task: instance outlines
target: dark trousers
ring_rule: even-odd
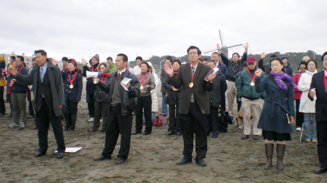
[[[11,94],[8,94],[7,92],[6,97],[7,102],[9,102],[10,108],[10,114],[12,114],[12,109],[11,98]]]
[[[97,131],[100,125],[100,120],[103,116],[103,124],[102,129],[106,129],[108,117],[108,111],[109,103],[103,102],[95,102],[95,112],[94,121],[92,129]]]
[[[322,167],[326,169],[327,169],[327,135],[327,121],[318,121],[316,122],[317,136],[318,143],[317,147],[318,151],[319,162],[321,166]]]
[[[27,91],[27,99],[29,103],[28,105],[29,115],[34,115],[33,104],[32,106],[31,96],[31,92],[29,88]]]
[[[90,117],[94,117],[95,113],[94,104],[94,94],[87,94],[88,96],[88,101],[87,99],[88,107],[89,115]]]
[[[63,107],[64,115],[66,123],[65,128],[71,130],[75,130],[76,119],[77,113],[77,107],[78,103],[74,102],[71,102],[68,98],[66,102],[65,101],[65,106]]]
[[[136,126],[135,129],[137,130],[135,131],[140,133],[142,130],[143,119],[142,121],[143,114],[142,109],[144,109],[145,122],[146,126],[145,128],[145,132],[151,133],[152,132],[152,128],[151,111],[151,107],[152,103],[151,96],[146,96],[144,97],[138,97],[137,102],[136,111],[135,109],[136,115]]]
[[[4,87],[0,87],[0,113],[3,115],[5,115],[5,110],[4,95]]]
[[[132,113],[131,113],[126,116],[122,116],[121,111],[121,106],[119,103],[119,105],[112,107],[110,107],[109,114],[107,120],[106,134],[105,141],[105,146],[102,155],[109,158],[113,152],[115,148],[119,134],[121,135],[121,143],[119,152],[118,157],[124,159],[122,160],[126,160],[128,157],[129,152],[130,148],[131,135],[132,123],[133,118]]]
[[[189,159],[193,158],[192,157],[193,145],[194,134],[195,132],[196,140],[196,158],[194,159],[200,159],[205,158],[207,151],[207,145],[206,124],[206,116],[201,112],[200,108],[196,102],[194,103],[190,103],[190,107],[189,112],[188,114],[180,114],[181,123],[182,127],[183,138],[184,144],[184,148],[183,152],[184,158]]]
[[[209,134],[212,132],[212,135],[219,135],[220,129],[221,120],[222,116],[222,109],[211,106],[210,109],[210,114],[207,115],[207,126],[206,133]]]
[[[179,108],[178,105],[169,105],[169,123],[168,132],[177,133],[182,133],[181,125],[178,109]]]
[[[296,111],[296,125],[297,127],[301,127],[302,129],[302,124],[304,120],[304,116],[303,113],[299,112],[300,104],[300,100],[295,99],[296,103],[296,107],[295,105]]]
[[[44,153],[47,151],[48,147],[48,135],[49,123],[50,121],[52,127],[57,144],[57,148],[58,152],[65,152],[65,144],[63,135],[63,131],[60,117],[55,115],[54,111],[49,109],[48,105],[44,99],[42,99],[42,106],[40,110],[36,112],[36,115],[38,119],[39,125],[38,131],[39,147],[39,152]]]

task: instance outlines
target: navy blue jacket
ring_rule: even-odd
[[[289,114],[289,116],[295,116],[294,105],[294,90],[292,85],[287,81],[283,81],[286,83],[287,89],[286,91],[279,88],[272,75],[268,75],[261,79],[261,77],[255,77],[255,86],[256,92],[260,93],[266,90],[266,96],[263,108],[259,119],[258,128],[262,129],[266,131],[270,131],[280,133],[293,133],[292,124],[288,124],[288,120],[286,114]]]
[[[285,66],[284,67],[284,72],[288,75],[292,77],[293,77],[293,71],[289,63]]]
[[[230,79],[229,78],[229,73],[227,68],[225,64],[220,61],[219,60],[219,64],[217,65],[219,65],[219,69],[224,75],[226,80]]]
[[[227,89],[227,85],[225,77],[223,73],[222,73],[220,69],[217,73],[215,78],[213,82],[214,83],[214,87],[212,91],[208,92],[209,93],[210,105],[211,106],[216,107],[214,108],[219,108],[219,106],[221,106],[224,95]]]
[[[68,72],[64,72],[62,71],[63,84],[64,88],[65,101],[69,100],[68,99],[72,102],[74,102],[78,103],[81,99],[82,87],[83,89],[82,80],[82,75],[77,71],[71,72],[73,73]],[[71,75],[71,79],[73,79],[74,75],[77,72],[76,78],[74,79],[73,84],[73,89],[71,89],[69,88],[70,84],[71,84],[69,80],[69,76],[67,75]]]
[[[316,88],[316,98],[317,96],[316,105],[316,121],[327,121],[327,93],[325,92],[324,85],[324,70],[313,75],[311,83],[311,89]],[[314,99],[310,96],[310,92],[309,91],[308,96],[312,101]]]
[[[18,93],[23,94],[27,92],[28,86],[23,83],[21,83],[16,80],[14,80],[14,85],[8,89],[12,93]],[[29,72],[27,68],[25,66],[20,72],[21,75],[26,76],[30,73]],[[15,78],[14,77],[11,73],[7,78],[7,83],[10,83],[10,80]]]

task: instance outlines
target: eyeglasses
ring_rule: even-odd
[[[254,65],[254,63],[248,63],[248,65]]]
[[[188,55],[195,55],[199,53],[196,52],[189,52]]]

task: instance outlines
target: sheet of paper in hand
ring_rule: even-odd
[[[209,81],[208,77],[210,76],[208,75],[215,74],[219,71],[219,68],[214,68],[213,70],[211,69],[207,74],[204,79],[205,81]]]
[[[82,147],[66,147],[65,152],[66,153],[75,153],[82,149]],[[54,150],[54,153],[58,153],[57,149],[55,152]]]
[[[127,87],[124,85],[126,85],[133,79],[129,78],[124,78],[121,82],[121,86],[127,91],[129,91]]]

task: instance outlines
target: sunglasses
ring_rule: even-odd
[[[254,65],[254,63],[250,62],[252,63],[248,63],[248,65]]]

